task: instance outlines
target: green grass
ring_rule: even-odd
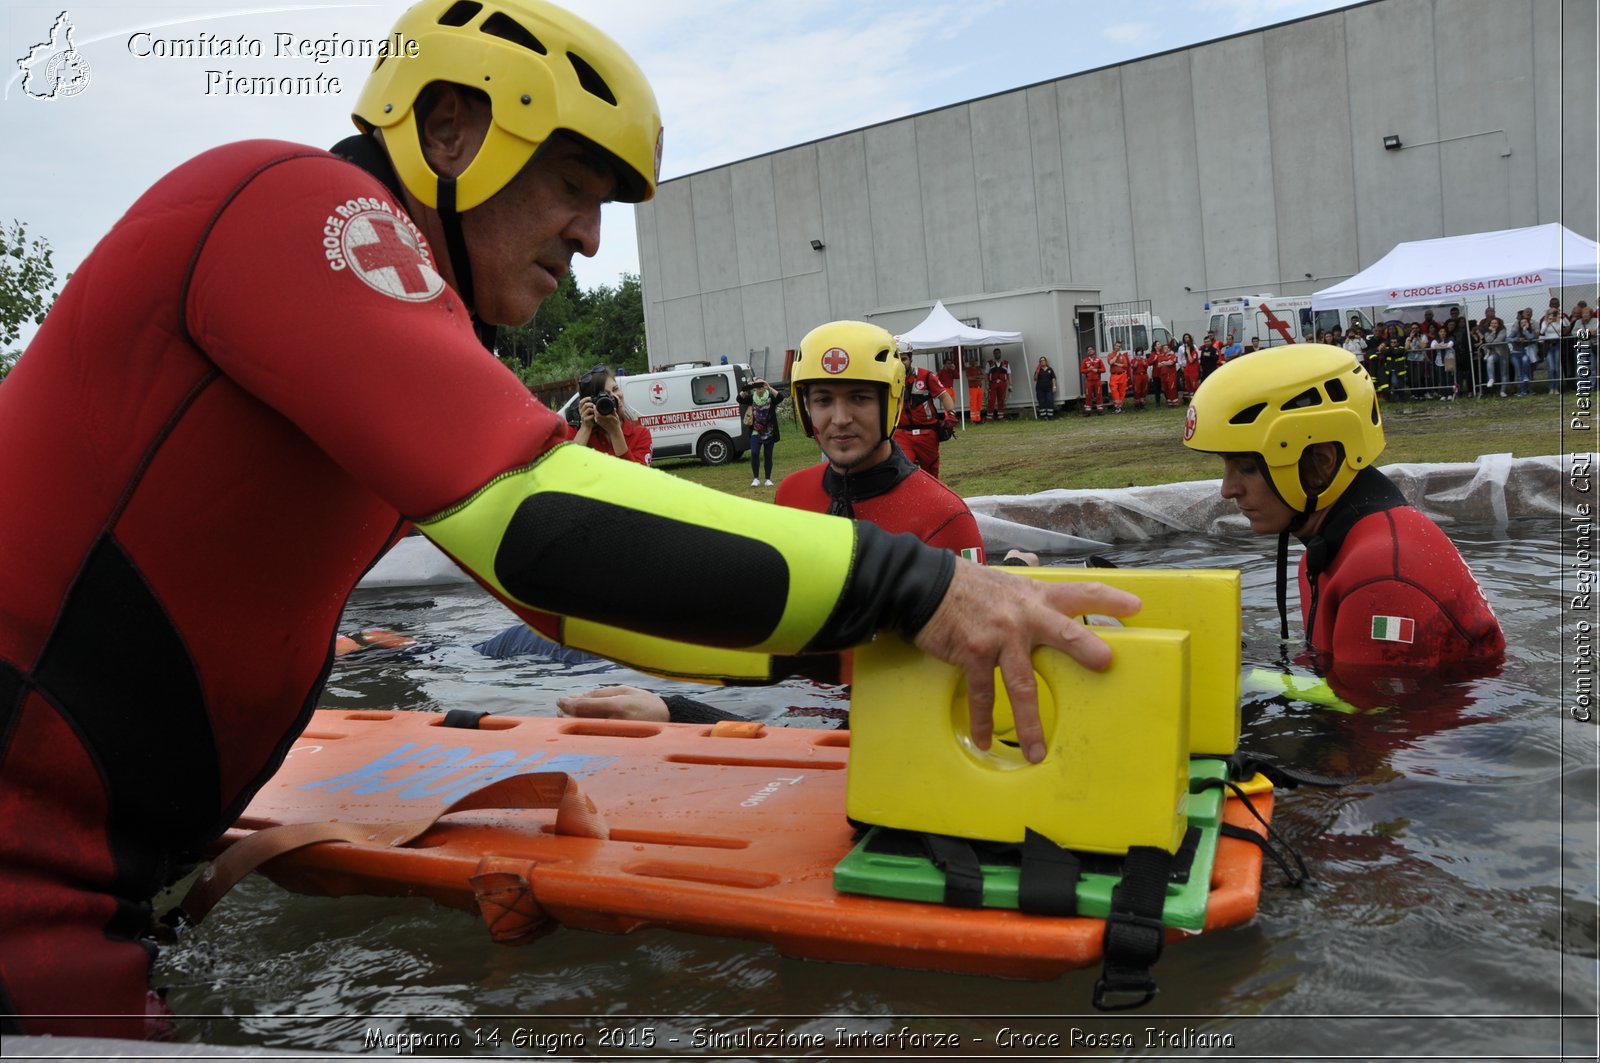
[[[1165,407],[1085,418],[1077,413],[1060,414],[1055,421],[1035,422],[1029,414],[1021,419],[970,427],[941,447],[941,478],[961,496],[1028,493],[1055,488],[1117,488],[1220,477],[1220,460],[1182,447],[1183,410]],[[1570,392],[1562,396],[1536,395],[1521,399],[1469,399],[1388,404],[1383,408],[1387,446],[1378,463],[1469,462],[1483,454],[1508,453],[1523,458],[1592,448],[1595,434],[1563,431],[1576,404]],[[741,496],[771,498],[771,488],[750,488],[748,457],[721,467],[708,467],[692,461],[665,461],[659,467],[676,475]],[[774,480],[820,460],[816,445],[804,436],[798,424],[786,421],[774,454]]]

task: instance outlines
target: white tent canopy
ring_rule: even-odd
[[[1538,290],[1600,283],[1600,246],[1554,222],[1537,226],[1401,243],[1370,267],[1343,282],[1312,294],[1314,311],[1374,306],[1390,307],[1511,296]]]
[[[952,347],[975,347],[987,344],[1009,344],[1022,342],[1022,332],[987,330],[964,325],[947,310],[941,301],[937,301],[928,316],[915,327],[896,337],[901,349],[914,351]],[[960,396],[967,393],[967,377],[965,361],[961,360],[958,366],[960,381]],[[969,409],[962,412],[964,426],[968,417],[977,415],[977,411]],[[1031,403],[1034,394],[1030,389],[1028,393]]]
[[[903,349],[921,350],[960,346],[964,347],[995,343],[1005,344],[1022,342],[1021,332],[987,330],[964,325],[952,316],[941,301],[937,301],[926,319],[913,328],[897,337]]]

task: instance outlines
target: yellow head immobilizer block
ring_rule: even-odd
[[[1005,737],[1011,733],[1010,710],[997,674],[996,739],[988,751],[979,750],[971,739],[964,678],[958,669],[921,653],[899,637],[884,635],[855,654],[847,812],[855,820],[883,826],[1001,842],[1020,842],[1028,827],[1069,848],[1120,854],[1135,844],[1176,850],[1184,835],[1189,755],[1233,753],[1238,738],[1239,584],[1238,572],[1033,569],[1017,573],[1035,578],[1099,580],[1140,594],[1145,608],[1122,628],[1096,628],[1113,648],[1115,660],[1106,673],[1093,673],[1058,651],[1040,648],[1032,655],[1048,754],[1042,764],[1030,764]]]

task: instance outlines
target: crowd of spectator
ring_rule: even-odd
[[[1354,316],[1347,329],[1334,328],[1318,335],[1317,341],[1343,347],[1362,359],[1384,397],[1394,401],[1453,400],[1463,392],[1485,397],[1521,397],[1529,395],[1536,384],[1553,395],[1580,376],[1592,377],[1594,369],[1594,311],[1585,300],[1578,301],[1570,313],[1563,311],[1559,298],[1552,297],[1542,312],[1528,306],[1517,311],[1509,325],[1493,306],[1487,307],[1481,320],[1468,321],[1457,307],[1451,307],[1445,319],[1436,321],[1433,309],[1424,312],[1421,321],[1389,321],[1367,330]]]

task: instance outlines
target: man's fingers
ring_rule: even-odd
[[[1043,729],[1038,710],[1038,693],[1030,653],[1003,653],[1001,660],[1001,673],[1011,705],[1018,743],[1029,763],[1039,763],[1045,758],[1046,752]]]
[[[1053,607],[1072,616],[1094,613],[1118,617],[1135,615],[1143,604],[1136,595],[1099,582],[1075,582],[1040,583]]]
[[[987,665],[967,669],[967,688],[971,731],[974,742],[979,749],[986,750],[990,748],[993,732],[993,716],[994,694],[993,669]]]
[[[1086,626],[1074,619],[1066,618],[1061,628],[1056,645],[1080,664],[1094,671],[1103,671],[1112,664],[1113,654],[1110,646]]]

